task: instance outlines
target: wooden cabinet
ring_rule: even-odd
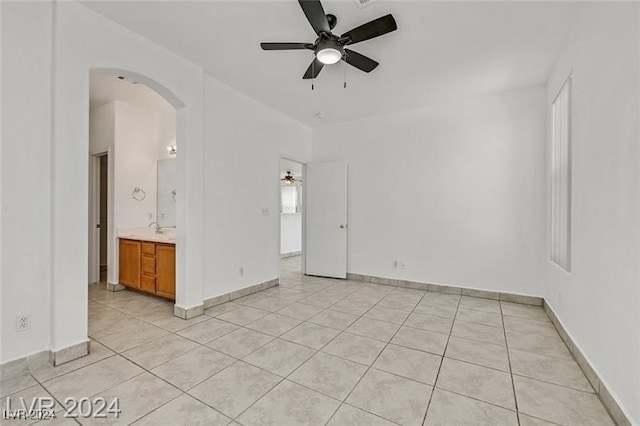
[[[126,286],[138,289],[140,288],[141,268],[140,262],[141,252],[141,245],[140,241],[128,240],[121,239],[119,246],[119,283]]]
[[[120,284],[164,297],[175,300],[175,245],[169,244],[134,240],[120,239],[119,249],[120,277]]]
[[[156,293],[159,295],[170,298],[175,299],[175,246],[166,244],[156,244],[156,264]]]

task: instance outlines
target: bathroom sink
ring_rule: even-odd
[[[176,243],[175,228],[165,229],[164,228],[163,233],[155,233],[155,230],[143,228],[141,229],[126,229],[118,230],[118,238],[165,243],[172,244]]]

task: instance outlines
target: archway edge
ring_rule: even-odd
[[[136,72],[119,68],[93,68],[90,73],[101,74],[107,74],[119,76],[122,76],[128,79],[139,82],[152,89],[170,103],[173,108],[177,110],[185,107],[185,103],[172,91],[156,80]]]
[[[51,219],[50,272],[50,348],[55,352],[68,349],[87,341],[88,281],[88,215],[89,97],[91,72],[115,72],[147,84],[176,107],[176,136],[179,152],[177,158],[177,189],[180,199],[176,213],[177,236],[176,273],[176,306],[185,309],[201,306],[203,302],[203,288],[204,154],[204,94],[203,90],[204,76],[202,68],[76,2],[55,2],[52,14],[54,40],[50,74],[51,105],[50,184],[51,190],[50,215]]]

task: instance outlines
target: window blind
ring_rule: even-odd
[[[570,271],[571,210],[571,98],[571,78],[567,78],[552,105],[552,136],[551,169],[551,260],[568,272]]]

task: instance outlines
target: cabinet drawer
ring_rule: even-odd
[[[155,257],[144,255],[142,257],[142,272],[149,275],[155,275],[156,271],[156,261]]]
[[[153,243],[146,242],[142,242],[142,253],[145,254],[155,255],[156,250],[155,249],[155,244]]]
[[[156,281],[155,277],[149,276],[143,274],[141,277],[140,284],[140,289],[148,292],[155,293],[156,289]]]

